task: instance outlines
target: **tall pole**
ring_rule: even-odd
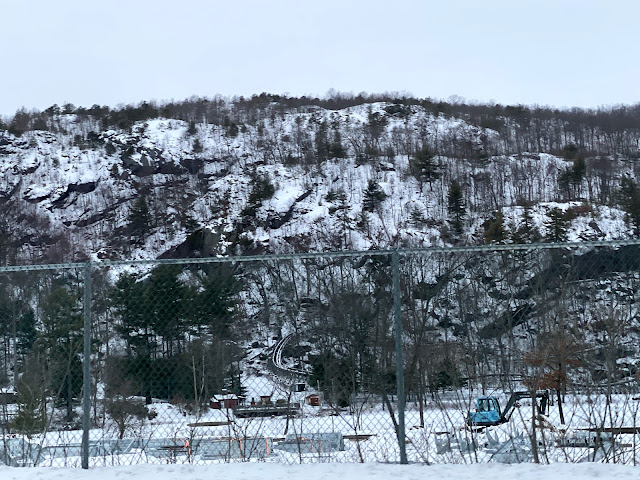
[[[91,386],[91,370],[90,366],[91,360],[91,276],[92,270],[90,262],[86,262],[84,269],[84,290],[83,311],[84,317],[83,338],[84,342],[83,355],[83,415],[82,422],[83,432],[82,436],[81,465],[83,469],[89,469],[89,440],[91,396],[90,398]]]
[[[406,400],[405,396],[403,344],[402,337],[403,332],[401,304],[399,256],[397,250],[392,253],[393,302],[394,307],[396,362],[397,394],[398,424],[398,429],[397,434],[400,453],[400,464],[407,464],[405,429],[405,406]]]

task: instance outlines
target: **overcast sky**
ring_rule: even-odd
[[[69,102],[78,106],[111,105],[151,100],[183,99],[190,96],[247,95],[261,92],[324,95],[330,89],[348,92],[408,92],[416,96],[446,99],[455,95],[471,100],[561,106],[593,107],[640,101],[640,0],[171,0],[0,0],[0,115],[12,114],[21,106],[40,109]]]

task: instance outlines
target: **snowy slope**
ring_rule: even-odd
[[[522,217],[521,199],[533,200],[533,220],[543,232],[547,212],[553,207],[580,212],[569,227],[569,239],[618,239],[631,235],[620,209],[596,204],[600,194],[598,182],[585,182],[577,187],[579,199],[559,202],[558,175],[572,163],[550,154],[496,154],[504,143],[498,133],[453,117],[434,115],[414,104],[402,117],[385,112],[390,104],[376,103],[332,111],[317,107],[264,111],[258,120],[248,121],[232,134],[228,126],[160,118],[134,124],[129,130],[102,129],[96,120],[71,114],[56,116],[56,133],[32,130],[19,137],[0,131],[0,196],[12,242],[18,250],[18,258],[51,257],[52,246],[63,239],[75,249],[58,247],[56,260],[80,258],[153,258],[182,243],[194,228],[203,228],[217,236],[219,254],[311,250],[369,249],[373,247],[451,245],[447,196],[453,180],[462,186],[465,207],[464,234],[455,243],[482,243],[483,223],[495,210],[502,210],[508,232],[517,230]],[[412,173],[409,152],[423,146],[435,152],[461,142],[473,155],[484,152],[483,160],[436,155],[433,160],[439,167],[437,178],[421,183]],[[141,243],[132,248],[127,228],[133,203],[141,196],[147,200],[151,215],[151,230]],[[256,178],[267,180],[275,192],[255,205],[248,205]],[[372,180],[387,197],[372,208],[365,208],[365,191]],[[316,150],[323,141],[342,145],[341,157],[318,158]],[[628,172],[627,167],[611,160],[615,178]]]

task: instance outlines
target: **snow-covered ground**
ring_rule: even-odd
[[[531,480],[543,479],[564,480],[605,479],[614,478],[618,480],[637,479],[640,475],[640,467],[593,463],[544,465],[528,464],[509,465],[495,464],[441,465],[427,466],[422,464],[400,465],[374,463],[354,464],[338,464],[286,465],[270,463],[239,463],[204,466],[182,465],[144,465],[92,468],[88,470],[57,468],[20,468],[0,467],[0,477],[4,480],[55,480],[67,478],[71,476],[76,480],[114,480],[128,478],[143,480],[173,480],[180,478],[191,480],[210,480],[214,478],[222,478],[226,480],[281,480],[285,479],[326,480],[334,480],[338,477],[344,480],[360,479],[375,480],[391,480],[399,477],[405,480],[423,480],[427,478],[445,478],[449,480],[461,480],[465,479],[484,480],[508,479]]]
[[[378,405],[365,406],[352,412],[345,410],[328,411],[324,408],[304,405],[299,415],[287,421],[286,417],[264,418],[236,418],[231,411],[211,410],[196,416],[168,403],[157,403],[152,406],[157,415],[153,420],[128,429],[124,439],[117,442],[117,432],[111,427],[95,428],[90,431],[91,452],[89,461],[92,468],[133,464],[212,465],[245,461],[287,465],[325,463],[397,463],[400,459],[398,446],[389,412]],[[470,431],[465,428],[465,413],[469,408],[463,399],[454,397],[425,406],[424,427],[420,427],[419,412],[410,404],[406,414],[407,457],[411,463],[430,464],[513,463],[535,461],[531,446],[531,400],[523,399],[521,408],[516,411],[509,422],[486,431]],[[622,432],[611,438],[606,432],[596,440],[597,435],[584,429],[591,427],[637,427],[638,402],[622,395],[615,395],[609,409],[602,398],[567,396],[564,408],[566,422],[561,426],[556,405],[552,407],[547,417],[538,417],[536,432],[539,458],[542,463],[581,463],[593,460],[634,465],[640,461],[640,446],[637,435]],[[27,439],[31,449],[40,444],[43,448],[40,453],[26,448],[19,438],[8,440],[16,461],[20,462],[20,452],[28,453],[39,467],[80,467],[81,430],[55,432]],[[345,440],[340,448],[314,442],[312,437],[317,435],[337,435]],[[288,449],[286,438],[300,439],[301,446],[311,438],[311,450]],[[188,456],[183,443],[190,440],[192,448]]]

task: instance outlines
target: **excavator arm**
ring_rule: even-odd
[[[539,413],[545,415],[549,402],[549,394],[547,390],[542,391],[537,391],[533,393],[529,391],[520,391],[512,393],[501,415],[501,423],[508,422],[516,407],[519,406],[518,401],[524,398],[532,398],[536,401],[540,397],[540,405],[536,404]]]

